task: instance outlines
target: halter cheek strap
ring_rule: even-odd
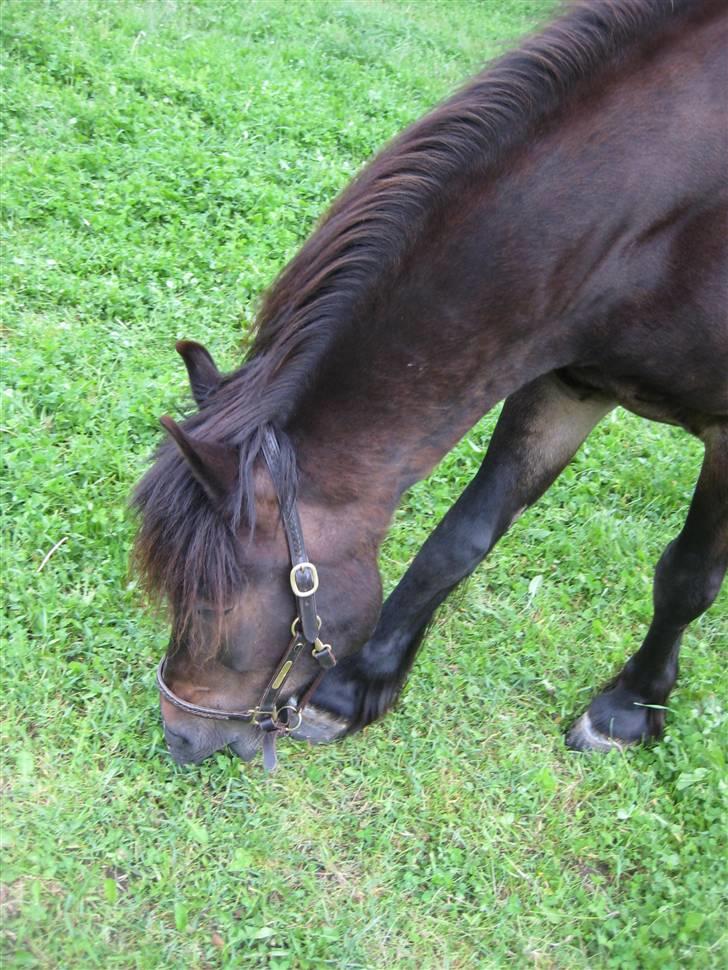
[[[331,645],[323,643],[319,636],[321,622],[316,610],[315,595],[319,585],[318,571],[306,554],[300,518],[295,501],[287,501],[278,493],[281,516],[291,559],[289,579],[296,606],[296,615],[291,628],[291,640],[268,683],[258,704],[254,708],[228,711],[196,705],[177,696],[167,685],[165,679],[167,657],[162,659],[156,670],[157,685],[161,695],[176,708],[199,717],[214,719],[250,722],[264,732],[263,744],[264,766],[269,771],[276,767],[275,740],[280,735],[289,733],[300,726],[303,709],[327,670],[337,663]],[[296,661],[308,650],[321,669],[297,703],[278,703]],[[280,447],[273,430],[267,430],[263,440],[263,454],[274,482],[279,481]]]
[[[278,494],[282,522],[289,550],[291,565],[289,581],[295,599],[302,632],[307,641],[314,645],[317,641],[320,623],[317,615],[315,595],[319,585],[318,573],[314,564],[310,562],[306,554],[301,522],[296,502]],[[279,481],[280,447],[273,430],[267,430],[264,435],[262,451],[274,484]]]

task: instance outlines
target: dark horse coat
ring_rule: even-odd
[[[204,348],[189,341],[180,345],[200,410],[171,431],[134,498],[141,517],[136,556],[150,588],[169,599],[174,633],[165,676],[177,696],[221,711],[254,703],[284,650],[294,610],[278,502],[297,498],[309,553],[319,570],[322,634],[344,661],[327,674],[308,707],[300,736],[322,740],[362,727],[390,709],[435,609],[490,550],[514,519],[549,487],[596,423],[617,403],[647,418],[679,424],[705,443],[705,460],[683,531],[664,552],[656,572],[653,620],[643,643],[611,685],[600,693],[567,737],[573,747],[605,749],[659,735],[665,701],[677,677],[678,649],[686,625],[711,605],[728,561],[728,335],[726,279],[728,8],[724,0],[593,0],[579,4],[396,138],[350,185],[266,296],[252,350],[239,370],[222,377]],[[482,468],[424,546],[383,608],[376,554],[401,493],[430,469],[484,413],[507,399]],[[226,744],[248,759],[261,741],[255,725],[196,718],[161,702],[171,751],[179,761],[198,760]],[[284,458],[275,483],[259,458],[267,428],[275,428]],[[315,674],[310,657],[291,681],[290,693],[300,695]]]

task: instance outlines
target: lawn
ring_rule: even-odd
[[[373,151],[542,17],[551,4],[521,0],[331,0],[4,1],[2,248],[4,514],[2,928],[5,966],[61,968],[501,968],[705,968],[726,966],[726,667],[728,589],[686,636],[681,681],[671,700],[667,734],[654,748],[594,758],[573,755],[563,745],[563,729],[638,645],[650,615],[652,569],[664,545],[680,528],[700,463],[700,445],[680,432],[616,413],[601,426],[541,503],[524,516],[462,591],[441,612],[395,713],[357,737],[325,748],[281,744],[282,765],[272,778],[221,753],[197,767],[178,769],[165,753],[152,670],[165,647],[165,623],[145,609],[127,561],[134,528],[126,500],[160,436],[159,414],[184,414],[191,404],[174,341],[183,336],[204,341],[228,369],[239,361],[261,293],[311,230],[316,219]],[[491,415],[402,504],[381,557],[386,586],[390,589],[424,538],[477,468],[495,419]]]

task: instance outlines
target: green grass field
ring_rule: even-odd
[[[332,198],[376,148],[534,24],[550,4],[523,0],[334,2],[4,0],[2,248],[4,489],[4,684],[2,932],[6,966],[61,968],[544,968],[716,968],[728,964],[725,928],[726,688],[727,591],[686,637],[680,685],[671,699],[667,736],[653,749],[585,759],[564,749],[563,729],[636,647],[650,617],[652,568],[665,544],[680,528],[700,462],[700,445],[683,434],[618,412],[595,433],[550,493],[519,522],[465,588],[442,611],[395,713],[360,736],[324,749],[282,744],[282,767],[272,778],[221,753],[198,767],[177,769],[165,753],[152,671],[166,644],[164,623],[146,611],[126,564],[133,531],[125,501],[160,436],[159,414],[184,414],[190,404],[175,338],[203,340],[228,369],[238,362],[261,293],[300,244]],[[478,465],[494,420],[490,415],[403,503],[381,556],[388,589]]]

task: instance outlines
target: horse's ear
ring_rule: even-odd
[[[159,421],[175,442],[189,466],[194,476],[214,503],[223,506],[235,487],[239,471],[239,463],[237,450],[227,445],[216,442],[206,442],[187,434],[174,420],[164,415]]]
[[[198,406],[202,406],[211,394],[218,389],[222,379],[221,375],[212,357],[205,347],[196,341],[181,340],[176,343],[176,350],[182,357],[187,370],[193,396]]]

